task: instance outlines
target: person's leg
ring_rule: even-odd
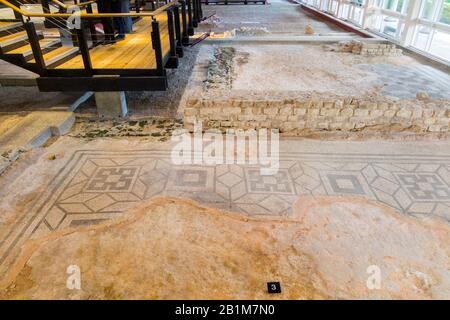
[[[125,37],[125,26],[124,19],[122,18],[116,18],[117,20],[118,38],[120,39],[124,39]]]
[[[118,38],[121,39],[125,38],[125,26],[124,19],[120,17],[115,17],[114,20],[114,22],[118,32]],[[112,9],[114,13],[121,13],[121,1],[119,0],[115,0],[117,1],[113,1],[113,4]]]
[[[103,26],[104,34],[106,42],[110,43],[114,42],[114,30],[113,23],[111,18],[103,18],[102,17],[101,22]]]
[[[130,1],[128,0],[120,0],[121,4],[121,12],[125,13],[129,13],[130,11]],[[125,32],[127,33],[131,33],[132,31],[132,17],[126,17],[125,19],[124,17],[125,25]]]
[[[103,26],[104,33],[105,43],[113,43],[115,42],[114,37],[114,31],[113,22],[111,18],[101,18],[101,22]],[[98,12],[101,13],[110,13],[112,12],[111,7],[111,0],[100,0],[98,3]]]

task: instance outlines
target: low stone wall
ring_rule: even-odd
[[[450,102],[436,102],[430,103],[418,101],[398,102],[386,101],[376,102],[353,98],[324,100],[316,99],[290,99],[251,101],[240,99],[220,100],[191,98],[186,100],[186,106],[184,110],[184,120],[185,128],[192,130],[195,121],[202,121],[203,128],[238,128],[242,129],[277,128],[286,135],[299,135],[307,131],[353,131],[362,130],[369,127],[384,127],[384,129],[394,128],[398,130],[408,129],[425,132],[450,132]]]
[[[360,55],[367,56],[402,56],[402,49],[397,48],[396,45],[388,41],[363,41],[353,40],[351,41],[346,41],[338,43],[337,46],[338,50],[342,52],[347,52]]]
[[[389,43],[366,43],[362,42],[360,46],[356,46],[352,52],[353,53],[362,55],[367,56],[402,56],[402,50],[397,48],[395,44]]]

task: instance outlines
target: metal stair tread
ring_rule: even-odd
[[[31,46],[28,44],[21,47],[7,52],[6,54],[21,54],[25,57],[28,57],[33,55],[32,51]],[[61,45],[61,40],[59,39],[47,39],[43,38],[45,39],[40,40],[40,45],[42,50],[48,49],[48,48],[53,46],[58,47],[60,43]]]
[[[43,55],[46,66],[50,66],[55,64],[59,61],[62,60],[68,56],[79,52],[79,48],[77,47],[66,47],[62,46]],[[31,59],[33,60],[30,60],[30,63],[35,63],[35,59]]]
[[[12,44],[23,41],[28,40],[28,37],[26,31],[23,31],[1,37],[0,38],[0,47],[5,47]],[[42,31],[38,31],[36,32],[38,36],[42,36]]]
[[[23,24],[20,22],[10,22],[0,21],[0,32],[2,31],[6,31],[11,29],[18,28],[22,27]]]

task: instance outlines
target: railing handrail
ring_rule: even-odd
[[[150,12],[130,13],[90,13],[92,14],[84,13],[80,13],[75,15],[83,18],[93,19],[96,18],[131,17],[144,17],[148,16],[153,17],[163,12],[167,9],[178,4],[178,0],[175,0],[155,10]],[[1,3],[24,16],[31,18],[35,17],[54,18],[59,17],[64,18],[68,18],[74,16],[74,13],[34,13],[25,11],[5,0],[0,0],[0,4]]]

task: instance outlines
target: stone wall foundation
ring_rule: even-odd
[[[387,127],[391,126],[401,130],[406,129],[425,132],[450,132],[450,102],[406,104],[402,102],[383,101],[377,102],[351,98],[333,99],[328,100],[312,99],[257,100],[257,101],[235,99],[225,100],[218,100],[189,98],[184,111],[184,122],[187,129],[192,130],[195,121],[201,121],[204,129],[213,128],[232,128],[248,129],[271,128],[279,129],[282,134],[295,136],[307,130],[312,131],[356,131],[371,127]]]

